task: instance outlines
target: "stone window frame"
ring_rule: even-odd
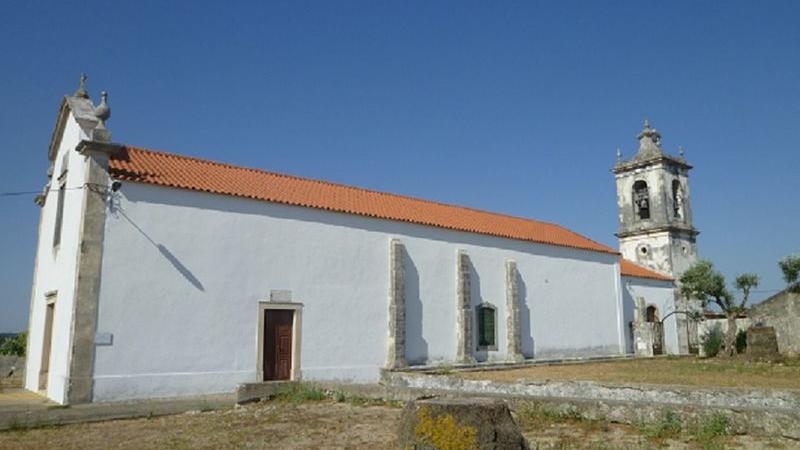
[[[498,351],[498,323],[497,314],[498,308],[494,305],[487,302],[483,302],[475,306],[476,332],[475,334],[477,343],[476,347],[478,351]],[[482,334],[481,310],[490,310],[492,314],[494,324],[493,331],[493,343],[490,345],[481,345],[480,341]]]
[[[293,311],[292,333],[292,363],[290,373],[290,381],[301,381],[301,365],[302,315],[304,304],[295,302],[275,302],[267,300],[258,301],[257,357],[256,376],[256,382],[265,382],[264,378],[263,365],[264,335],[264,315],[266,310],[289,310]]]

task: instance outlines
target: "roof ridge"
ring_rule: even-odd
[[[511,219],[531,221],[536,223],[558,227],[566,231],[577,234],[573,231],[557,223],[544,221],[500,212],[490,211],[470,206],[466,206],[402,194],[355,186],[343,183],[277,172],[256,168],[243,166],[170,152],[129,145],[125,145],[124,148],[132,148],[138,151],[142,151],[154,153],[216,165],[230,168],[243,170],[298,180],[318,183],[333,186],[401,198],[437,205],[470,210],[476,212],[497,216],[503,216]],[[583,237],[599,245],[608,246],[581,235]]]

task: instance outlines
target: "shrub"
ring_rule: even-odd
[[[745,353],[747,346],[747,335],[745,330],[738,330],[736,337],[736,347],[737,353]]]
[[[708,416],[704,417],[698,425],[693,438],[705,449],[725,448],[719,441],[719,438],[729,434],[730,422],[724,414],[718,412]]]
[[[27,333],[23,332],[13,337],[8,337],[0,343],[0,355],[21,356],[19,357],[25,356],[27,340]]]
[[[716,357],[721,348],[724,337],[724,334],[720,325],[716,323],[714,326],[708,329],[701,339],[701,343],[703,347],[706,357]]]

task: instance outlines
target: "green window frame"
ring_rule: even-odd
[[[493,305],[487,304],[482,304],[477,307],[477,317],[478,331],[477,335],[478,339],[478,350],[497,350],[497,316],[496,309]]]

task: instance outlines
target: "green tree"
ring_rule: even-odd
[[[748,273],[737,276],[735,285],[742,293],[742,300],[737,304],[733,295],[726,287],[725,277],[719,272],[715,270],[712,263],[706,260],[700,260],[693,265],[680,277],[681,291],[685,297],[699,300],[705,309],[712,303],[717,305],[725,315],[727,320],[727,328],[723,343],[723,351],[719,356],[732,356],[736,354],[736,338],[737,332],[736,317],[745,311],[751,290],[758,285],[759,279],[757,275]]]
[[[0,355],[25,356],[27,341],[27,332],[22,332],[16,336],[5,339],[0,345]]]
[[[800,293],[800,255],[791,255],[785,257],[778,263],[780,268],[783,273],[784,279],[787,282],[789,291]]]

